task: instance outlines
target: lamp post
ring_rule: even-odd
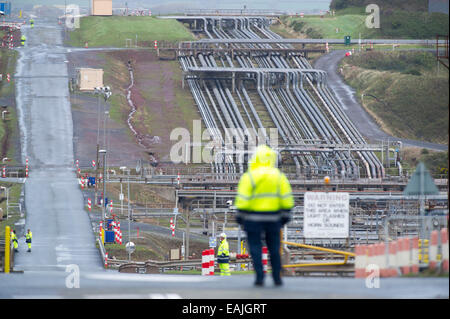
[[[102,210],[102,220],[105,221],[105,207],[106,201],[105,203],[106,195],[106,173],[106,155],[107,151],[105,150],[99,150],[99,154],[103,154],[103,172],[104,170],[103,177],[103,191]]]
[[[105,102],[107,101],[112,94],[112,92],[109,86],[105,86],[107,87],[96,87],[94,90],[94,94],[97,95],[97,138],[96,159],[96,163],[100,162],[99,161],[100,139],[100,95],[103,95]],[[98,164],[97,164],[96,169],[96,174],[95,195],[95,202],[97,202],[98,195],[97,194],[98,188],[97,184],[98,178]],[[107,148],[106,144],[105,146],[104,144],[105,149]]]

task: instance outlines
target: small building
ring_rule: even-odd
[[[91,0],[91,15],[96,16],[112,16],[112,0]]]
[[[103,73],[104,73],[103,69],[83,68],[79,68],[77,71],[77,85],[80,91],[94,91],[95,87],[103,87]]]

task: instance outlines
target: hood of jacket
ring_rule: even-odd
[[[275,167],[277,159],[277,155],[276,152],[266,145],[262,145],[257,147],[256,151],[252,157],[249,162],[249,169],[252,170],[262,167]]]

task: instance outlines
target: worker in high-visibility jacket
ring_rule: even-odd
[[[13,244],[14,251],[17,252],[18,252],[18,241],[17,236],[15,231],[14,229],[11,233],[11,237],[10,237]]]
[[[226,239],[227,237],[225,233],[221,233],[219,237],[220,241],[220,244],[218,248],[217,259],[218,264],[219,262],[220,275],[223,276],[230,276],[229,261],[229,245]]]
[[[243,174],[239,182],[235,201],[235,205],[238,210],[237,217],[237,222],[242,225],[247,234],[250,253],[252,258],[256,275],[255,286],[263,286],[264,282],[264,274],[262,262],[262,247],[261,236],[265,233],[265,239],[270,255],[270,259],[272,270],[272,275],[275,285],[279,286],[282,285],[281,275],[280,240],[280,230],[290,219],[290,212],[294,205],[294,201],[289,181],[283,173],[276,167],[277,159],[277,153],[265,144],[257,148],[255,153],[249,161],[249,168],[247,172]]]
[[[26,41],[26,37],[27,36],[23,35],[21,37],[21,45],[24,46]]]
[[[30,22],[31,28],[34,28],[34,19],[32,18],[31,17]]]
[[[28,245],[28,252],[31,252],[32,235],[32,233],[29,228],[25,236],[27,245]]]

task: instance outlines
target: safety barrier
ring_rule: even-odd
[[[209,249],[202,251],[202,270],[201,275],[204,276],[210,275],[210,254],[211,250]],[[214,259],[214,255],[213,253],[213,257]]]
[[[263,269],[264,273],[267,273],[268,267],[268,248],[264,246],[263,248],[262,246],[262,259]]]
[[[365,278],[367,275],[367,267],[370,265],[377,265],[380,277],[393,277],[401,275],[414,274],[419,273],[421,267],[436,271],[448,272],[449,249],[448,244],[448,229],[444,228],[439,231],[432,231],[430,237],[429,258],[420,258],[426,240],[421,240],[417,237],[407,238],[409,237],[399,238],[386,244],[382,242],[369,245],[359,245],[355,246],[355,278]]]

